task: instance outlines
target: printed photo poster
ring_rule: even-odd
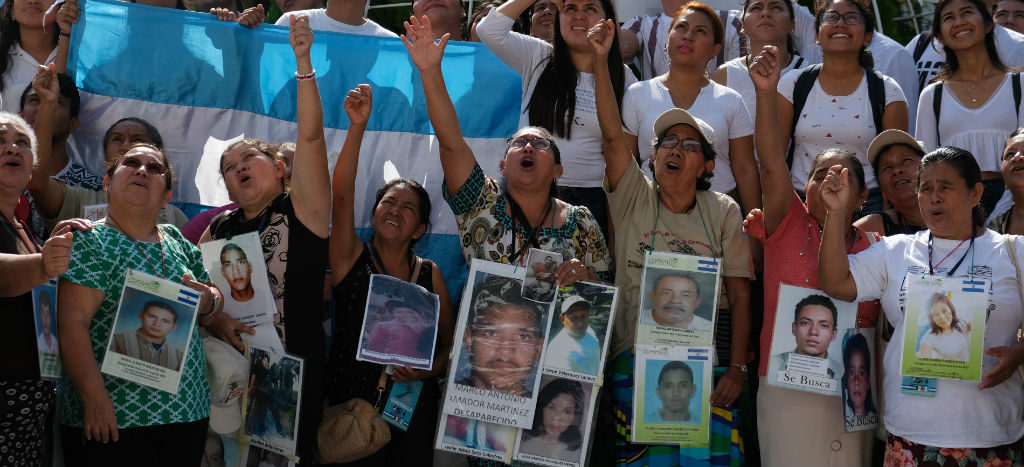
[[[101,367],[101,372],[171,393],[177,393],[181,376],[181,372],[195,327],[200,293],[189,287],[138,271],[128,270],[126,276],[113,326]]]
[[[690,443],[706,445],[709,441],[710,411],[713,363],[710,358],[713,350],[709,347],[662,346],[640,346],[635,349],[635,387],[634,392],[632,441],[637,443],[666,444],[676,445]]]
[[[582,382],[553,375],[546,374],[541,377],[541,387],[533,423],[531,429],[520,429],[516,447],[515,459],[541,465],[576,467],[582,466],[585,460],[596,396],[593,383]]]
[[[56,306],[57,293],[56,288],[57,284],[56,279],[52,279],[34,288],[32,292],[36,339],[40,377],[45,380],[55,380],[61,378],[61,360],[57,335]]]
[[[516,438],[517,429],[511,426],[485,422],[480,420],[446,414],[442,414],[435,445],[437,449],[504,463],[510,463]]]
[[[224,239],[214,240],[200,245],[204,265],[211,279],[223,295],[224,311],[233,318],[249,326],[256,326],[272,322],[274,314],[277,310],[269,282],[261,242],[256,231]]]
[[[606,356],[618,291],[617,287],[589,282],[579,281],[569,286],[558,289],[549,332],[549,339],[545,353],[544,372],[599,385]]]
[[[244,465],[243,461],[247,447],[239,444],[235,438],[229,435],[221,435],[215,432],[212,429],[207,431],[206,443],[201,467],[238,467]]]
[[[356,358],[358,360],[384,364],[407,365],[413,368],[430,370],[432,366],[438,329],[439,307],[439,297],[420,286],[387,275],[373,274],[370,279],[368,295]]]
[[[240,447],[245,450],[243,455],[239,460],[238,466],[243,467],[294,467],[297,462],[290,457],[271,450],[263,449],[255,445],[243,445]]]
[[[528,253],[526,274],[524,279],[522,293],[523,298],[539,302],[550,303],[556,296],[556,271],[562,261],[562,254],[531,248]]]
[[[460,308],[453,345],[453,356],[443,408],[445,414],[528,429],[532,426],[540,380],[539,376],[553,303],[542,303],[522,298],[522,283],[526,268],[475,259],[471,264],[467,283]]]
[[[301,385],[303,373],[303,359],[290,354],[274,352],[266,348],[251,346],[246,348],[250,369],[250,378],[243,406],[243,428],[249,445],[283,456],[294,456],[301,398]]]
[[[909,274],[907,278],[907,296],[905,312],[901,366],[901,374],[905,376],[928,377],[974,381],[981,379],[986,313],[988,301],[989,280],[935,276],[921,276]]]
[[[857,308],[855,303],[841,301],[830,297],[822,291],[780,283],[780,288],[766,380],[766,384],[828,395],[841,396],[841,379],[843,375],[842,348],[843,332],[838,331],[855,327]]]
[[[664,252],[647,252],[642,282],[637,340],[637,345],[665,345],[712,346],[719,288],[720,261],[710,258]]]
[[[877,379],[879,363],[875,351],[875,328],[855,328],[847,330],[843,338],[842,349],[844,373],[841,381],[844,424],[847,432],[859,431],[876,428],[880,423],[877,402]]]

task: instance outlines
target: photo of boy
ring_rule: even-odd
[[[119,333],[114,336],[109,347],[110,351],[161,366],[176,371],[180,370],[184,357],[183,348],[168,341],[167,336],[178,328],[178,314],[175,309],[175,305],[167,301],[156,299],[145,302],[138,314],[141,324],[137,330]]]

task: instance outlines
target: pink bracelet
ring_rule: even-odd
[[[297,71],[295,74],[295,78],[299,81],[311,80],[315,78],[316,72],[315,68],[314,70],[308,73],[304,74],[299,74]]]

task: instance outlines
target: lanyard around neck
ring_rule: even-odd
[[[933,236],[929,231],[928,249],[929,274],[934,276],[934,268],[938,267],[962,245],[966,240],[966,239],[962,241],[944,257],[940,260],[938,264],[932,265],[933,247]],[[977,233],[972,231],[969,244],[967,249],[961,257],[947,273],[947,277],[952,277],[955,272],[962,263],[968,254],[974,251],[973,247],[976,234]],[[973,272],[973,254],[972,257],[972,265],[971,272]]]

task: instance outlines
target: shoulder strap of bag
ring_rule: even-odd
[[[1022,93],[1020,77],[1020,72],[1013,72],[1011,78],[1015,107],[1015,115],[1019,128],[1020,124],[1019,116],[1021,103]]]
[[[936,143],[936,147],[941,146],[941,139],[939,129],[939,123],[941,110],[941,106],[943,86],[943,82],[937,82],[933,95],[933,101],[932,105],[935,122]]]
[[[883,117],[886,104],[885,91],[885,85],[883,76],[877,70],[867,70],[866,74],[869,96],[869,101],[872,109],[872,113],[877,135],[883,131]]]
[[[423,262],[423,260],[419,257],[414,255],[415,263],[412,271],[410,277],[410,282],[415,283],[417,282],[418,278]]]
[[[794,85],[793,98],[793,115],[791,129],[791,139],[786,161],[788,166],[792,169],[795,147],[795,131],[799,118],[806,103],[807,98],[820,72],[821,64],[815,64],[804,69],[798,77]]]
[[[1020,265],[1019,265],[1015,243],[1018,236],[1007,234],[1004,237],[1004,242],[1007,250],[1014,265],[1019,293],[1021,299],[1020,303],[1024,304],[1024,281],[1022,281],[1022,277]],[[1018,341],[1022,341],[1022,333],[1024,333],[1024,313],[1022,313],[1021,331],[1018,332]]]
[[[932,40],[931,32],[926,30],[919,35],[913,54],[915,64],[919,61],[928,46],[931,44]]]

